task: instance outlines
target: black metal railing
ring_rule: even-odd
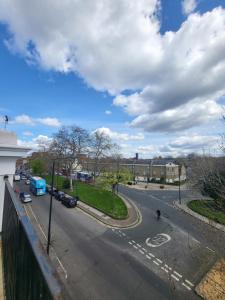
[[[49,259],[45,253],[39,240],[22,206],[17,199],[11,186],[6,180],[3,218],[2,237],[3,255],[4,283],[6,300],[59,300],[63,299],[61,292],[61,288],[54,269]]]

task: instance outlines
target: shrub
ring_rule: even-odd
[[[70,181],[67,177],[66,180],[65,178],[62,185],[63,189],[69,189],[70,187]]]

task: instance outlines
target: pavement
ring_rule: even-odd
[[[166,190],[177,191],[179,190],[179,186],[177,185],[153,183],[137,182],[139,183],[137,183],[133,185],[126,185],[120,184],[123,185],[125,187],[133,189],[142,190]],[[187,190],[188,188],[187,184],[185,183],[186,184],[182,184],[180,187],[181,190]],[[163,188],[160,188],[160,186],[162,187],[163,185]]]
[[[182,203],[180,204],[178,200],[174,201],[174,203],[178,208],[182,210],[186,213],[194,217],[211,226],[217,229],[225,232],[225,226],[214,221],[210,219],[195,212],[189,208],[188,209],[187,203],[191,201],[191,199],[182,199]],[[202,200],[206,200],[209,198],[205,198]]]
[[[141,215],[140,211],[134,203],[127,197],[120,194],[119,195],[123,200],[127,207],[128,211],[128,216],[127,218],[123,220],[115,219],[90,206],[81,201],[78,201],[77,207],[81,209],[95,218],[106,225],[111,227],[120,228],[128,228],[136,226],[140,223],[142,218]]]

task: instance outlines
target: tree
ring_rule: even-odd
[[[89,154],[93,161],[94,167],[93,165],[94,180],[95,180],[98,164],[101,158],[105,157],[109,154],[112,149],[116,147],[116,144],[112,143],[111,138],[106,134],[102,131],[98,131],[97,129],[91,136],[91,145]]]
[[[38,158],[33,160],[30,163],[32,170],[32,172],[36,175],[42,176],[43,174],[46,170],[46,166],[43,160],[43,159]]]
[[[207,155],[203,155],[201,156],[196,156],[191,158],[190,164],[190,168],[188,173],[189,181],[194,188],[200,191],[200,192],[213,198],[218,208],[225,208],[225,166],[223,157],[214,157]]]
[[[84,129],[75,125],[69,127],[64,126],[53,136],[53,140],[50,147],[50,150],[53,154],[55,158],[59,159],[64,165],[69,174],[71,175],[72,171],[77,169],[80,161],[80,156],[86,152],[87,152],[90,142],[90,138],[88,132]],[[72,179],[70,175],[70,189],[73,190]]]

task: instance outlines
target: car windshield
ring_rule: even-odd
[[[30,196],[30,194],[24,194],[25,199],[26,198],[29,198]]]

